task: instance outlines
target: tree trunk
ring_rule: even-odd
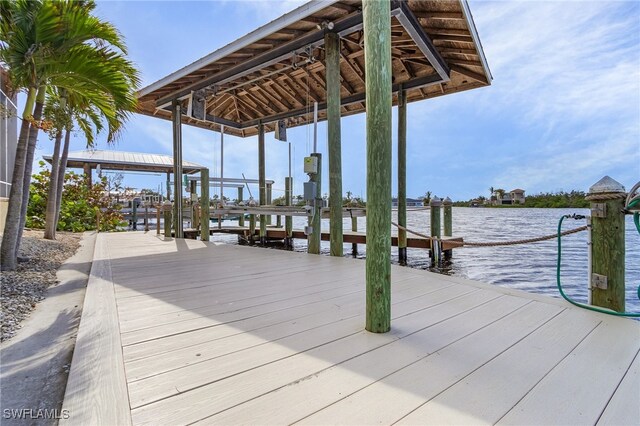
[[[56,234],[56,220],[57,184],[58,180],[57,178],[60,168],[60,153],[62,138],[62,131],[58,131],[56,135],[52,160],[52,166],[50,175],[46,209],[45,229],[44,234],[45,239],[55,240]]]
[[[23,198],[23,187],[26,158],[30,127],[30,122],[28,118],[32,115],[36,97],[36,88],[30,88],[28,94],[25,107],[22,116],[21,130],[19,135],[12,178],[8,209],[0,251],[0,268],[3,270],[14,270],[17,265],[16,246],[18,239],[18,233],[20,222],[21,203]]]
[[[37,141],[37,136],[40,130],[33,122],[30,127],[25,162],[25,166],[23,178],[23,189],[19,228],[18,229],[18,235],[15,248],[15,255],[17,259],[23,232],[26,222],[26,217],[28,204],[30,193],[30,186],[32,175],[33,163]],[[36,100],[33,116],[34,121],[38,121],[41,119],[45,96],[45,86],[41,86],[38,90]]]
[[[65,135],[64,145],[60,161],[60,167],[58,173],[57,180],[56,199],[55,216],[55,220],[54,225],[56,229],[58,224],[61,206],[61,201],[66,171],[69,148],[70,143],[71,129],[67,128]]]

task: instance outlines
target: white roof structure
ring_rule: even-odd
[[[68,156],[67,167],[74,168],[82,168],[87,164],[94,168],[99,165],[104,170],[113,170],[151,172],[173,172],[173,157],[169,155],[146,153],[104,150],[85,150],[81,151],[70,152]],[[186,175],[200,172],[205,166],[189,161],[183,161],[183,171]],[[44,160],[51,164],[52,159],[52,155],[43,155]]]

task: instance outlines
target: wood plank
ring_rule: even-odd
[[[585,311],[568,309],[522,340],[475,371],[459,380],[452,386],[405,417],[400,423],[411,424],[427,422],[437,424],[494,424],[508,411],[543,377],[573,350],[602,321]]]
[[[524,423],[537,424],[595,424],[640,348],[640,339],[630,340],[630,336],[638,335],[638,325],[635,321],[612,318],[602,323],[567,357],[546,376],[518,403],[500,420],[498,424],[520,424]]]
[[[67,419],[60,419],[60,425],[84,425],[88,424],[103,425],[131,425],[131,420],[120,338],[120,334],[111,274],[111,266],[104,234],[97,234],[94,257],[85,295],[84,305],[62,409],[67,411],[71,416]]]
[[[640,425],[640,353],[637,353],[633,362],[601,416],[598,420],[598,425]]]

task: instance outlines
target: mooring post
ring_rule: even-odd
[[[156,207],[156,235],[160,235],[160,229],[161,231],[160,224],[161,216],[162,204],[154,206]]]
[[[441,209],[442,201],[435,195],[430,202],[430,233],[431,237],[437,238],[439,240],[441,236]],[[439,253],[440,246],[438,241],[431,240],[431,246],[430,255],[432,260],[432,264],[434,264],[436,260],[436,253]]]
[[[164,202],[162,207],[164,214],[164,234],[165,238],[171,238],[172,216],[173,206],[171,202],[168,200]]]
[[[192,205],[192,209],[193,227],[195,230],[199,230],[200,226],[200,207],[198,202],[194,201]]]
[[[288,247],[292,247],[293,243],[292,238],[292,232],[293,228],[292,224],[293,220],[292,216],[288,215],[285,218],[285,233],[286,231],[285,245]],[[286,206],[292,206],[292,197],[293,177],[285,177],[285,202]]]
[[[241,185],[237,190],[237,201],[239,205],[243,202],[243,188]],[[245,222],[244,213],[241,213],[238,219],[238,224],[241,228],[245,226]]]
[[[252,246],[253,245],[255,241],[254,240],[256,228],[256,215],[254,214],[250,214],[249,219],[249,242]]]
[[[589,188],[589,194],[586,198],[590,201],[591,215],[591,284],[591,300],[593,305],[610,309],[620,312],[625,311],[625,221],[624,204],[626,195],[624,187],[618,182],[608,176],[606,176]]]
[[[272,206],[272,184],[268,183],[266,185],[266,205]],[[271,225],[272,223],[272,215],[267,215],[266,218],[266,225]]]
[[[353,212],[352,211],[351,222],[351,229],[354,233],[358,231],[358,220],[357,216],[353,216]],[[358,252],[358,244],[356,243],[352,243],[352,256],[357,256]]]
[[[137,212],[137,203],[135,199],[135,198],[131,201],[132,211],[132,228],[133,230],[137,230],[137,219],[138,221]]]
[[[166,173],[166,199],[169,200],[171,199],[171,173],[172,172],[168,171]]]
[[[197,202],[197,198],[194,200],[195,196],[197,197],[197,181],[195,180],[189,180],[189,199],[190,203],[189,203],[191,215],[191,228],[197,228],[197,222],[195,218],[195,205]]]
[[[407,214],[406,195],[406,115],[407,111],[406,98],[406,92],[401,86],[398,92],[398,146],[397,148],[398,156],[397,160],[398,164],[397,172],[398,176],[397,209],[398,224],[402,227],[406,228],[407,224],[406,218]],[[407,264],[407,232],[403,229],[398,227],[398,250],[399,262],[402,266]]]
[[[389,331],[391,314],[390,308],[391,298],[391,211],[392,103],[391,29],[391,28],[390,0],[363,0],[363,19],[366,85],[367,190],[367,209],[366,304],[366,327],[368,331],[380,333]]]
[[[322,204],[323,203],[321,186],[322,156],[320,153],[311,153],[311,156],[317,158],[317,174],[310,174],[310,181],[315,182],[316,184],[316,190],[315,199],[313,203],[312,215],[309,219],[309,224],[312,228],[312,233],[307,236],[308,240],[308,253],[315,254],[320,254],[321,236],[321,226]]]
[[[144,228],[145,232],[148,232],[149,230],[149,224],[148,215],[149,211],[148,206],[148,202],[145,201],[144,206]]]
[[[341,156],[341,102],[340,95],[341,87],[340,64],[340,38],[338,34],[333,32],[326,32],[325,37],[325,65],[326,71],[325,76],[326,80],[328,151],[329,181],[330,234],[330,255],[341,257],[343,253],[343,236],[342,187]]]
[[[264,125],[260,122],[258,126],[258,145],[259,167],[259,206],[265,206],[267,199],[265,169],[265,142]],[[266,215],[261,214],[259,219],[260,221],[260,244],[266,244]]]
[[[209,168],[203,168],[200,173],[201,181],[201,198],[200,202],[201,206],[201,241],[209,241],[210,237],[210,215],[209,172]]]
[[[452,237],[452,200],[447,196],[442,203],[443,208],[444,230],[444,237]],[[442,251],[446,260],[451,259],[452,253],[452,249]]]

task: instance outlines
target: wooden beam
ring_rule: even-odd
[[[343,253],[342,183],[341,160],[341,101],[340,87],[341,83],[340,62],[340,40],[338,34],[328,32],[325,36],[325,70],[327,101],[327,121],[328,143],[329,178],[330,233],[330,256],[342,257]],[[346,88],[352,93],[353,89]]]
[[[209,241],[210,210],[209,187],[209,169],[204,167],[201,171],[201,231],[201,241]]]
[[[461,12],[423,12],[417,11],[413,12],[417,18],[430,20],[434,19],[443,20],[461,20],[465,18]]]
[[[368,238],[366,264],[366,329],[371,332],[382,333],[390,330],[391,268],[390,252],[391,248],[391,134],[392,76],[390,28],[391,22],[390,1],[363,0],[364,39],[366,55],[366,96],[367,184],[367,221],[366,230]]]
[[[487,84],[487,78],[482,74],[477,73],[466,68],[456,65],[451,65],[451,69],[452,71],[479,82],[485,84]]]

